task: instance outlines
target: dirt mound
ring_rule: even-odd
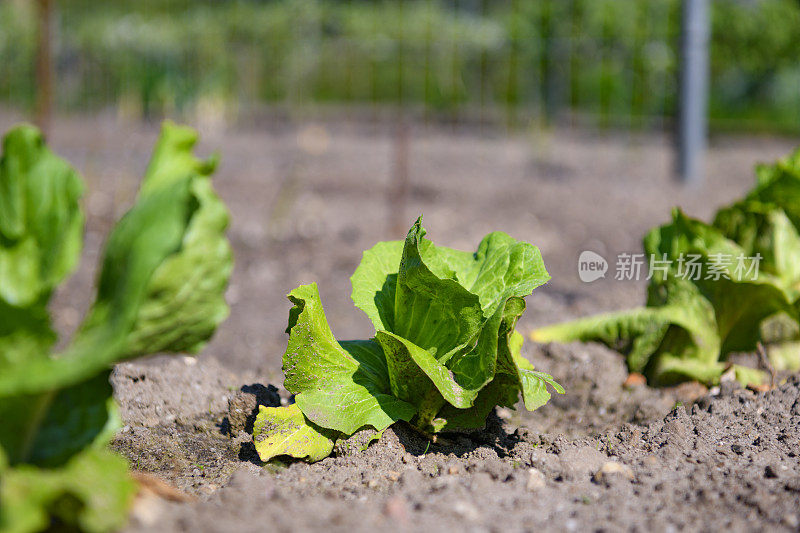
[[[249,403],[242,398],[249,395],[281,401],[270,389],[245,386],[243,391],[228,391],[226,409],[221,398],[215,413],[198,412],[205,407],[187,406],[177,398],[160,400],[166,421],[151,425],[135,424],[118,436],[115,446],[138,465],[199,496],[196,503],[181,504],[159,499],[140,500],[130,531],[254,531],[268,525],[279,531],[323,528],[346,531],[385,529],[415,531],[463,528],[478,531],[625,529],[651,530],[770,529],[797,530],[800,522],[800,378],[794,377],[776,389],[760,395],[728,383],[713,395],[705,395],[689,406],[678,405],[663,418],[645,425],[627,424],[614,433],[570,439],[562,434],[539,433],[492,416],[484,431],[446,437],[432,444],[402,424],[386,431],[380,440],[365,447],[359,434],[337,450],[337,455],[310,466],[301,462],[263,467],[246,454],[247,441],[230,430],[229,415]],[[123,390],[122,404],[135,403],[138,388],[150,398],[159,398],[158,390],[174,390],[205,375],[223,375],[214,363],[201,363],[170,375],[167,367],[127,365],[114,379],[131,381]],[[175,386],[162,389],[147,385],[151,371]],[[223,378],[205,388],[225,390]]]

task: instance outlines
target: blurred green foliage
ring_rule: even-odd
[[[144,115],[183,109],[207,98],[237,107],[257,103],[362,102],[424,104],[428,109],[453,111],[498,108],[535,117],[552,117],[567,109],[598,117],[602,123],[635,126],[673,115],[676,104],[677,53],[680,30],[680,0],[197,0],[117,0],[113,1],[57,0],[56,35],[59,106],[69,109],[97,108],[121,102]],[[711,123],[719,126],[799,131],[800,123],[800,2],[796,0],[713,0]],[[33,92],[34,23],[31,3],[21,0],[0,0],[0,100],[30,106]]]

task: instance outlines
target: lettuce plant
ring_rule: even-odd
[[[549,401],[548,385],[563,394],[563,389],[549,375],[534,369],[520,354],[522,337],[514,328],[525,307],[524,297],[550,279],[537,248],[498,231],[485,236],[474,254],[436,246],[428,240],[418,219],[404,241],[382,242],[367,250],[351,279],[353,301],[371,320],[377,333],[369,340],[337,341],[328,325],[316,284],[302,285],[287,295],[294,306],[289,313],[288,346],[283,359],[286,389],[295,395],[295,404],[274,408],[261,406],[254,427],[255,446],[263,461],[282,454],[315,462],[330,454],[338,437],[347,437],[365,427],[380,431],[403,419],[427,434],[482,427],[488,414],[496,405],[514,407],[521,393],[526,409],[533,410]]]
[[[127,475],[127,461],[105,448],[120,423],[108,378],[112,363],[151,353],[198,351],[229,312],[223,297],[232,266],[232,253],[225,234],[229,213],[210,185],[215,159],[202,161],[191,155],[197,136],[191,129],[165,123],[133,207],[117,222],[105,244],[94,300],[81,326],[63,351],[53,352],[56,339],[46,307],[55,288],[77,266],[81,251],[84,218],[79,204],[84,185],[77,172],[48,149],[36,128],[22,124],[5,135],[0,169],[0,422],[0,531],[25,532],[56,528],[96,532],[116,529],[124,525],[128,507],[137,488]]]
[[[675,209],[671,223],[651,230],[643,240],[646,258],[669,264],[669,269],[653,268],[654,275],[650,281],[646,308],[606,314],[536,329],[531,338],[538,342],[598,341],[626,353],[629,370],[645,373],[653,384],[668,384],[689,379],[714,385],[729,366],[726,362],[729,353],[753,351],[763,342],[775,369],[800,370],[800,164],[800,150],[773,165],[757,167],[758,183],[745,198],[719,211],[711,225],[692,219]],[[765,376],[759,370],[733,365],[737,379],[743,384],[760,383]],[[687,278],[687,259],[694,257],[700,267],[698,279]]]

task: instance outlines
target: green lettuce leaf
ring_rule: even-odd
[[[78,383],[119,360],[160,351],[194,351],[203,345],[227,314],[223,293],[229,277],[232,263],[229,245],[224,236],[228,213],[210,188],[209,174],[199,174],[196,169],[209,170],[210,164],[177,165],[164,157],[170,153],[179,161],[185,162],[196,137],[193,131],[166,122],[157,146],[158,160],[173,173],[168,173],[151,164],[145,184],[134,206],[115,226],[105,245],[96,299],[74,339],[63,353],[53,357],[40,353],[17,360],[6,368],[0,367],[0,395],[29,394]]]
[[[126,460],[115,453],[102,449],[88,449],[59,468],[45,469],[25,464],[3,472],[0,484],[0,530],[9,533],[23,533],[56,529],[97,533],[118,530],[124,526],[127,520],[127,513],[138,488],[127,473],[128,465]]]
[[[479,428],[483,426],[487,416],[496,405],[513,408],[521,395],[526,409],[534,410],[548,402],[551,396],[548,386],[561,395],[565,392],[562,386],[555,381],[549,374],[535,370],[532,364],[520,355],[523,338],[514,328],[525,307],[523,298],[514,297],[509,299],[499,315],[501,319],[497,333],[497,359],[495,375],[491,381],[479,391],[477,397],[470,407],[461,409],[451,404],[444,406],[432,422],[434,429],[444,431]]]
[[[109,382],[109,371],[105,371],[79,384],[41,394],[6,397],[0,399],[0,417],[3,421],[3,426],[0,430],[0,442],[12,464],[26,463],[41,466],[59,466],[73,455],[94,443],[104,446],[119,426],[115,403],[111,400],[113,391]]]
[[[12,306],[0,300],[0,383],[8,376],[8,385],[13,387],[12,369],[27,365],[34,359],[48,353],[57,339],[56,333],[52,330],[49,312],[44,306],[34,305],[28,308],[20,308]]]
[[[203,161],[193,156],[192,151],[198,136],[191,128],[172,126],[165,129],[156,149],[141,188],[140,198],[144,198],[188,178],[193,213],[183,232],[179,250],[159,265],[150,280],[133,329],[129,336],[126,358],[157,352],[198,352],[229,313],[224,294],[233,266],[231,246],[224,235],[230,221],[228,211],[211,186],[210,177],[216,167],[216,157]]]
[[[535,370],[534,366],[520,354],[523,339],[514,329],[517,321],[525,309],[525,301],[515,296],[507,301],[502,320],[498,345],[498,374],[509,376],[517,381],[526,409],[533,411],[547,403],[551,397],[547,386],[552,387],[558,394],[564,394],[564,389],[548,374]]]
[[[376,328],[374,339],[359,341],[337,341],[328,326],[315,285],[302,286],[288,295],[293,304],[287,330],[290,336],[283,364],[286,389],[296,395],[296,404],[310,424],[348,436],[367,426],[379,431],[400,420],[409,421],[422,431],[431,432],[481,427],[495,405],[513,406],[521,395],[527,408],[536,409],[550,398],[549,387],[563,394],[563,390],[549,375],[535,370],[519,354],[522,337],[513,330],[525,307],[523,298],[549,279],[537,248],[498,232],[485,237],[474,254],[432,245],[418,218],[404,241],[379,243],[365,253],[352,278],[354,304],[363,310]],[[284,427],[285,412],[264,409],[259,415],[261,427]],[[279,453],[296,457],[309,457],[302,446],[292,454],[295,444],[289,444]],[[260,455],[265,460],[277,454],[275,445]],[[299,431],[302,425],[296,422],[291,431]],[[274,442],[267,430],[267,441]]]
[[[409,404],[389,394],[389,386],[383,354],[374,341],[353,341],[340,343],[334,338],[326,319],[316,284],[300,286],[289,294],[289,298],[295,304],[289,325],[290,337],[283,365],[286,389],[296,395],[295,400],[306,416],[317,425],[349,434],[355,433],[362,426],[369,425],[380,431],[400,419],[410,420],[415,412]]]
[[[133,357],[161,351],[194,351],[203,345],[227,314],[223,294],[231,269],[230,247],[224,235],[228,220],[227,211],[209,184],[214,163],[197,160],[191,153],[197,135],[190,129],[166,123],[134,206],[114,227],[106,243],[100,271],[96,298],[79,330],[63,352],[50,354],[55,338],[45,306],[56,283],[70,271],[79,255],[82,218],[76,204],[82,187],[76,173],[43,147],[39,134],[27,126],[13,131],[6,138],[0,172],[0,187],[24,201],[0,201],[0,247],[16,238],[36,244],[21,255],[3,255],[3,268],[31,268],[25,287],[15,285],[16,292],[0,291],[0,439],[2,461],[0,530],[35,531],[54,523],[70,530],[105,531],[123,526],[133,484],[126,476],[125,461],[103,450],[121,424],[108,379],[111,364]],[[19,190],[19,184],[29,184],[31,191]]]
[[[431,350],[433,358],[441,359],[449,357],[453,350],[460,350],[476,337],[484,319],[479,298],[459,283],[454,272],[440,268],[440,275],[434,274],[423,259],[420,247],[425,232],[419,219],[409,232],[405,242],[395,285],[392,325],[387,330],[425,350]],[[444,261],[430,262],[441,267]]]
[[[782,306],[783,297],[775,287],[759,279],[737,281],[733,266],[722,270],[732,279],[705,280],[712,255],[721,254],[737,257],[744,251],[714,228],[692,219],[675,209],[672,223],[653,230],[644,238],[647,256],[670,260],[667,272],[655,271],[648,292],[648,307],[596,316],[537,329],[530,336],[537,342],[599,341],[626,354],[629,368],[633,372],[644,372],[653,384],[664,385],[690,379],[716,384],[726,367],[719,357],[735,349],[756,348],[747,344],[752,337],[745,327],[753,323],[752,317],[764,318]],[[699,279],[691,280],[679,275],[679,257],[696,256],[703,268]],[[745,310],[741,304],[751,297],[756,297],[758,304]]]
[[[779,372],[784,371],[796,372],[800,370],[800,342],[796,341],[786,341],[768,345],[766,349],[768,354],[769,359],[775,370]]]
[[[0,157],[0,376],[9,376],[9,369],[41,354],[46,354],[56,341],[46,306],[54,289],[76,266],[82,249],[83,214],[79,202],[83,192],[83,184],[77,172],[66,162],[48,149],[37,129],[28,125],[20,125],[7,132],[2,143],[3,151]]]
[[[647,258],[670,261],[665,271],[655,269],[648,290],[647,307],[630,311],[600,315],[536,329],[530,336],[537,342],[599,341],[626,354],[630,371],[645,372],[653,384],[665,384],[691,379],[713,384],[717,382],[727,367],[725,361],[729,353],[756,350],[759,343],[764,343],[774,366],[783,369],[800,368],[800,351],[791,348],[800,338],[800,206],[800,155],[799,151],[771,166],[758,167],[758,184],[745,198],[719,211],[711,225],[689,218],[676,209],[671,223],[650,231],[643,241]],[[681,261],[693,256],[702,267],[699,277],[680,276]],[[738,367],[736,376],[744,384],[763,381],[764,372]]]
[[[3,139],[3,152],[0,161],[0,301],[18,308],[46,305],[54,288],[77,266],[82,247],[82,234],[84,219],[79,203],[84,190],[81,178],[71,166],[48,149],[39,131],[31,125],[21,125],[11,130]]]

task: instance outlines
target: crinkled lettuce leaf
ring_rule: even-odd
[[[133,328],[127,339],[126,358],[157,352],[198,352],[229,313],[224,294],[233,266],[231,247],[225,235],[229,222],[228,210],[212,188],[210,177],[217,165],[216,156],[206,160],[197,159],[192,153],[198,135],[188,127],[172,127],[165,130],[156,148],[141,188],[140,199],[167,189],[173,184],[188,180],[190,203],[192,210],[191,217],[182,232],[179,249],[159,265],[150,279]]]
[[[17,194],[14,183],[30,183],[35,191],[21,192],[24,202],[0,202],[0,220],[24,239],[37,244],[21,264],[37,265],[47,253],[53,256],[37,267],[25,300],[17,293],[0,292],[0,451],[5,467],[0,484],[4,504],[0,520],[0,530],[35,531],[54,520],[59,524],[88,531],[105,531],[123,525],[131,486],[123,460],[103,450],[121,424],[108,380],[111,364],[133,357],[164,351],[197,351],[228,313],[223,294],[231,269],[230,247],[224,234],[228,221],[227,211],[209,184],[215,160],[201,161],[191,153],[197,137],[193,130],[166,122],[135,204],[113,229],[104,248],[95,301],[74,338],[60,354],[49,353],[55,338],[45,306],[54,286],[72,269],[79,253],[83,217],[76,202],[82,187],[79,176],[44,147],[37,132],[27,125],[8,134],[0,172],[0,185]],[[60,234],[60,245],[38,236]],[[41,202],[36,209],[27,204],[30,196]],[[10,241],[4,232],[0,247]]]
[[[514,406],[521,395],[527,408],[535,409],[549,400],[549,387],[563,394],[563,390],[549,375],[537,371],[519,354],[521,337],[513,330],[525,307],[523,298],[549,279],[538,249],[499,232],[486,236],[474,254],[436,246],[427,239],[420,220],[416,221],[404,241],[379,243],[365,253],[352,278],[354,304],[365,312],[377,329],[372,339],[360,341],[337,341],[327,323],[315,284],[302,286],[288,295],[293,304],[287,330],[290,336],[283,363],[286,389],[295,394],[296,405],[308,421],[319,427],[349,436],[365,426],[381,431],[398,420],[409,421],[420,429],[432,432],[482,427],[489,412],[497,405]],[[278,427],[280,420],[291,418],[286,407],[260,411],[258,427]],[[275,455],[274,446],[260,456],[265,460]],[[305,457],[303,452],[291,453],[282,454]]]
[[[83,184],[79,175],[68,163],[51,152],[45,144],[40,132],[31,125],[20,125],[8,132],[3,139],[0,161],[0,301],[17,308],[46,305],[54,288],[76,267],[81,253],[84,217],[79,204],[83,191]]]
[[[351,434],[364,425],[371,425],[380,431],[399,419],[410,420],[414,413],[410,405],[389,393],[385,359],[375,341],[353,341],[338,343],[328,325],[316,284],[300,286],[288,296],[294,304],[289,325],[290,337],[283,365],[286,389],[296,394],[295,400],[305,416],[319,426]]]
[[[46,307],[55,288],[76,267],[82,248],[83,215],[79,202],[83,192],[83,183],[77,172],[65,161],[48,149],[39,131],[31,125],[20,125],[8,132],[3,139],[0,160],[0,376],[8,375],[9,369],[48,352],[57,339],[50,325],[50,317]]]
[[[53,356],[39,352],[15,361],[13,365],[0,362],[0,395],[29,394],[71,385],[87,378],[115,362],[147,353],[189,351],[200,348],[228,313],[223,296],[232,265],[230,248],[224,235],[227,224],[227,211],[211,189],[209,172],[213,165],[196,160],[190,151],[197,137],[193,130],[166,122],[156,148],[156,153],[169,173],[152,164],[135,204],[114,227],[105,245],[95,301],[75,337],[65,351]],[[169,153],[182,165],[171,161]]]

